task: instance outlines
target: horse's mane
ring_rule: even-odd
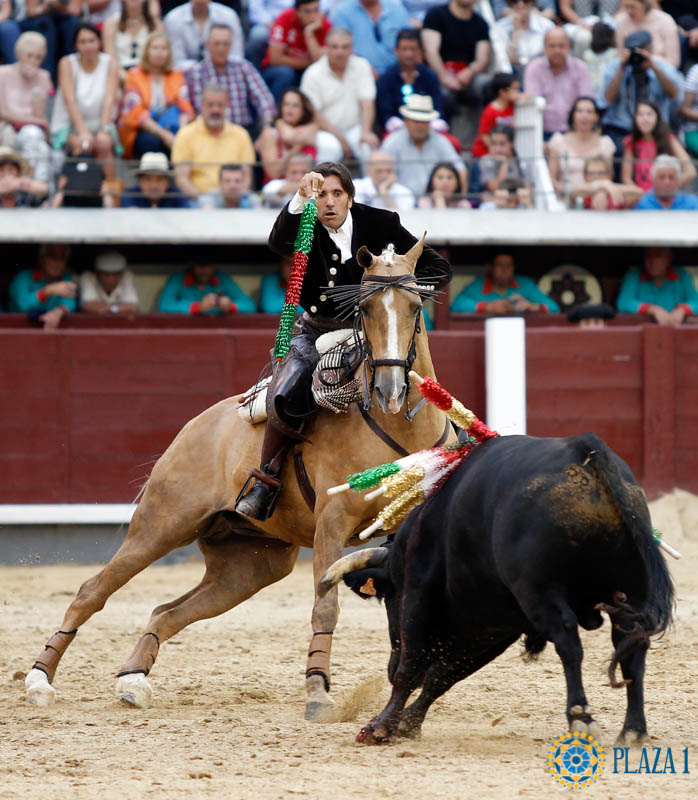
[[[409,291],[423,299],[434,299],[442,292],[431,285],[417,283],[418,279],[411,273],[387,276],[364,273],[361,283],[357,284],[344,285],[337,287],[323,287],[323,293],[335,300],[339,318],[344,320],[352,316],[366,301],[379,292],[392,288],[398,288]]]

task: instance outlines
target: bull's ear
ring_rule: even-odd
[[[371,253],[366,246],[362,246],[358,251],[356,257],[357,263],[366,270],[370,269],[374,260],[374,256]]]
[[[392,591],[392,582],[389,576],[388,570],[383,566],[382,567],[361,569],[350,572],[343,575],[344,583],[362,599],[368,599],[372,597],[382,600]]]
[[[414,274],[417,262],[422,253],[427,232],[425,231],[422,236],[405,255],[411,272]]]

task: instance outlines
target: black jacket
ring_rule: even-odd
[[[321,223],[316,223],[313,242],[301,295],[301,304],[306,311],[326,317],[337,317],[334,301],[330,299],[322,301],[323,287],[331,285],[339,286],[359,283],[363,274],[363,268],[358,265],[354,257],[363,244],[375,255],[379,255],[388,244],[393,243],[397,254],[404,254],[417,242],[416,238],[400,224],[399,215],[395,212],[373,208],[356,202],[351,208],[353,230],[351,246],[352,258],[342,265],[340,252]],[[269,246],[277,254],[287,256],[292,254],[301,214],[289,214],[287,205],[278,216],[269,238]],[[451,264],[426,244],[417,264],[415,276],[439,287],[445,286],[452,278]]]

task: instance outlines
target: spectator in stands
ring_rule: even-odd
[[[493,193],[493,199],[482,202],[479,206],[479,211],[506,210],[519,210],[532,208],[532,194],[530,186],[528,186],[519,178],[506,178],[500,181],[498,186]]]
[[[537,5],[537,11],[542,15],[554,21],[555,21],[558,15],[557,7],[558,5],[558,0],[538,0]],[[513,13],[512,7],[508,5],[507,0],[490,0],[490,5],[494,15],[497,20],[504,18]]]
[[[488,266],[487,276],[476,279],[462,290],[453,301],[450,311],[458,313],[479,313],[502,314],[534,312],[559,312],[559,306],[538,288],[534,281],[529,278],[515,275],[515,261],[512,253],[498,252]]]
[[[355,190],[354,201],[377,208],[401,211],[415,207],[415,196],[409,188],[399,183],[395,172],[393,156],[384,151],[378,150],[372,153],[366,166],[366,177],[354,180],[354,186]],[[450,170],[454,168],[449,164]]]
[[[644,252],[643,269],[631,269],[624,277],[617,303],[618,311],[622,313],[636,313],[650,315],[661,325],[680,326],[687,315],[698,315],[698,296],[692,276],[683,269],[672,266],[672,252],[670,248],[662,247],[647,247]]]
[[[489,151],[491,129],[499,122],[513,126],[514,122],[515,104],[520,95],[520,84],[517,78],[511,73],[496,73],[492,79],[491,88],[494,95],[494,100],[486,106],[480,118],[477,136],[473,143],[472,154],[475,159],[486,155]]]
[[[173,274],[169,277],[161,293],[158,308],[160,312],[197,315],[204,314],[244,313],[256,311],[255,303],[242,290],[230,275],[209,265],[193,262],[187,270]]]
[[[600,111],[593,97],[581,96],[575,101],[570,111],[568,121],[568,130],[565,134],[557,133],[549,140],[549,169],[554,186],[559,196],[568,199],[569,193],[584,182],[583,174],[585,161],[588,157],[598,155],[612,162],[616,149],[613,140],[608,136],[600,134]]]
[[[285,11],[293,7],[295,0],[247,0],[247,12],[250,29],[246,39],[245,56],[258,70],[262,70],[262,62],[267,52],[271,36],[271,28],[275,20]]]
[[[272,179],[262,187],[263,206],[267,208],[281,209],[293,198],[303,176],[312,169],[315,160],[305,152],[297,152],[287,157],[282,168],[283,177]]]
[[[98,255],[94,264],[94,272],[86,271],[81,274],[79,283],[80,309],[92,313],[121,313],[138,311],[138,297],[132,273],[127,267],[126,259],[120,252],[108,251]]]
[[[61,150],[67,147],[69,155],[95,155],[101,162],[106,177],[112,180],[114,176],[114,155],[121,153],[121,146],[114,121],[117,109],[118,69],[116,62],[106,53],[100,52],[101,38],[99,31],[89,23],[82,23],[78,27],[75,42],[77,52],[63,57],[59,63],[58,92],[52,113],[51,128],[53,147]]]
[[[574,188],[571,192],[571,200],[582,198],[583,208],[597,210],[616,210],[633,208],[642,195],[642,190],[631,183],[613,183],[613,171],[611,162],[602,156],[598,155],[589,157],[585,160],[583,172],[583,182]]]
[[[403,0],[403,4],[408,13],[410,24],[413,28],[418,29],[422,27],[423,21],[426,14],[432,7],[443,5],[443,0]]]
[[[234,10],[222,4],[208,0],[190,0],[172,9],[164,18],[165,29],[172,44],[175,66],[180,69],[186,70],[204,58],[206,44],[212,25],[223,25],[230,29],[232,36],[230,53],[233,57],[242,59],[244,54],[244,39],[239,17]]]
[[[180,129],[175,138],[172,153],[172,161],[175,167],[177,185],[186,196],[197,200],[200,194],[217,189],[219,165],[225,163],[254,164],[255,160],[254,146],[245,128],[226,121],[226,110],[228,102],[228,91],[217,84],[209,84],[203,91],[201,114],[191,123]]]
[[[499,122],[490,132],[490,150],[489,154],[480,158],[477,164],[479,172],[479,190],[485,192],[487,197],[498,190],[503,182],[509,179],[521,180],[524,185],[533,183],[529,177],[531,170],[524,164],[520,163],[514,146],[515,132],[512,126]]]
[[[206,52],[202,61],[190,67],[186,73],[186,78],[190,100],[196,112],[201,114],[202,96],[205,86],[213,81],[226,88],[228,93],[227,120],[245,128],[252,137],[259,122],[271,125],[276,113],[275,101],[261,76],[249,61],[242,59],[230,59],[233,38],[231,29],[227,25],[213,24],[210,28],[206,43]],[[256,113],[256,119],[252,113],[253,107]]]
[[[695,64],[689,71],[686,77],[684,90],[685,90],[684,100],[680,110],[681,115],[688,122],[684,122],[683,127],[686,147],[693,157],[698,159],[698,64]],[[696,45],[698,48],[698,28],[696,28]]]
[[[599,99],[600,108],[604,108],[603,131],[613,139],[618,153],[622,152],[622,141],[632,130],[634,113],[639,99],[653,101],[658,107],[664,120],[670,120],[674,111],[679,108],[682,98],[683,76],[672,65],[652,54],[650,35],[642,30],[627,37],[619,58],[607,62],[604,74],[603,92]]]
[[[105,21],[102,30],[104,51],[113,57],[119,65],[121,84],[125,82],[128,70],[140,64],[145,46],[150,35],[164,30],[161,21],[151,15],[149,0],[123,0],[120,13],[110,17]]]
[[[381,146],[381,150],[390,154],[394,159],[399,182],[410,189],[417,198],[424,193],[432,171],[436,164],[447,160],[453,165],[461,179],[461,186],[467,186],[467,172],[465,166],[450,141],[443,135],[432,130],[429,124],[440,116],[434,108],[431,97],[411,94],[399,111],[405,122],[405,126],[386,137]]]
[[[435,164],[428,181],[425,193],[418,200],[417,206],[424,209],[471,208],[470,203],[464,194],[464,189],[459,173],[449,161]]]
[[[373,68],[376,77],[395,64],[396,58],[394,51],[398,32],[410,25],[408,14],[400,0],[340,0],[331,14],[332,26],[348,29],[353,36],[355,53],[369,61]]]
[[[615,29],[604,22],[598,22],[593,25],[591,32],[591,41],[589,47],[582,53],[582,58],[589,68],[592,85],[592,93],[595,97],[600,95],[603,90],[603,75],[607,62],[617,58],[619,52],[615,45]]]
[[[419,33],[407,27],[398,33],[395,49],[396,63],[386,69],[380,76],[377,83],[377,116],[379,125],[389,134],[405,124],[399,114],[399,108],[406,102],[408,95],[415,94],[431,96],[435,108],[443,118],[441,89],[437,75],[430,67],[423,63],[423,55]],[[440,119],[441,128],[445,127],[444,120]]]
[[[671,154],[680,160],[682,167],[680,187],[684,187],[696,178],[696,170],[685,150],[671,131],[668,125],[661,117],[658,106],[650,101],[639,101],[634,115],[632,133],[623,140],[623,156],[621,175],[623,183],[633,183],[646,193],[652,188],[651,167],[658,154]]]
[[[289,156],[299,153],[306,153],[314,161],[317,155],[316,141],[318,132],[315,111],[309,99],[298,88],[291,88],[283,94],[273,126],[265,126],[255,144],[264,168],[266,176],[271,179],[280,178],[284,173],[284,165]]]
[[[31,177],[31,169],[25,160],[21,158],[20,154],[8,147],[0,146],[0,208],[37,207],[48,194],[48,185]]]
[[[569,113],[578,97],[591,95],[591,81],[588,68],[584,62],[570,54],[570,42],[566,33],[560,28],[556,27],[548,31],[544,39],[544,55],[529,62],[524,72],[524,89],[527,94],[545,97],[546,106],[543,116],[544,138],[549,139],[555,132],[567,132]]]
[[[33,31],[42,34],[46,41],[46,53],[42,66],[51,73],[52,79],[56,80],[56,66],[59,58],[64,55],[73,52],[75,48],[75,39],[82,11],[82,0],[25,0],[25,2],[13,2],[13,0],[3,0],[0,16],[0,50],[5,61],[11,64],[14,60],[14,45],[22,32]]]
[[[18,59],[17,63],[0,66],[0,143],[16,150],[31,165],[34,179],[46,185],[45,196],[52,178],[51,150],[47,140],[48,127],[47,102],[53,88],[49,72],[39,68],[46,52],[46,39],[39,33],[28,31],[19,37],[14,48]]]
[[[682,174],[681,162],[675,156],[667,155],[659,155],[652,165],[651,174],[653,189],[645,194],[636,206],[636,210],[698,210],[698,197],[694,195],[684,194],[678,191]]]
[[[172,66],[172,52],[170,42],[163,32],[154,32],[147,37],[142,53],[140,65],[129,70],[124,87],[119,128],[119,133],[126,158],[139,158],[146,152],[170,153],[176,133],[194,119],[194,110],[189,100],[188,92],[183,73]]]
[[[621,0],[558,0],[559,6],[559,13],[564,23],[564,28],[574,46],[574,51],[576,55],[580,56],[589,48],[592,37],[593,26],[598,22],[602,22],[615,28],[614,18],[619,8]]]
[[[330,23],[321,11],[319,0],[295,0],[294,7],[284,11],[275,19],[271,29],[268,49],[262,64],[262,74],[278,105],[287,89],[299,84],[303,71],[325,54],[326,36],[331,27]]]
[[[678,27],[684,63],[696,61],[698,56],[698,11],[694,0],[661,0],[661,9],[672,16]]]
[[[332,28],[327,37],[327,54],[307,68],[303,76],[300,88],[314,106],[320,131],[317,138],[318,161],[340,161],[344,158],[367,160],[370,152],[380,144],[374,132],[376,86],[371,66],[367,60],[352,53],[353,43],[351,32],[341,28]]]
[[[138,186],[126,190],[121,194],[121,208],[188,208],[192,207],[192,202],[181,194],[178,188],[172,185],[171,180],[172,175],[166,154],[159,152],[146,152],[141,158],[136,174]]]
[[[219,176],[219,185],[218,189],[204,194],[199,197],[199,206],[208,209],[250,209],[259,207],[262,203],[257,195],[249,191],[248,169],[242,165],[238,164],[224,164],[220,167]]]
[[[67,263],[69,255],[68,245],[49,244],[40,246],[38,268],[33,270],[29,269],[22,270],[15,275],[9,286],[9,311],[28,313],[33,318],[42,323],[45,329],[56,329],[64,316],[76,310],[77,285],[67,270]]]
[[[678,27],[670,15],[658,9],[655,5],[653,0],[622,0],[622,9],[616,17],[616,43],[619,48],[623,46],[628,35],[641,30],[648,32],[652,39],[652,52],[658,57],[679,69],[681,63]]]
[[[490,83],[486,72],[491,53],[488,25],[482,17],[473,11],[476,0],[451,0],[447,4],[430,9],[425,16],[422,31],[422,40],[427,62],[437,74],[442,88],[446,120],[450,119],[458,103],[481,106],[484,88]]]
[[[281,312],[285,300],[285,296],[292,264],[292,257],[282,257],[279,271],[274,273],[266,273],[263,277],[261,282],[259,308],[260,312],[277,314]]]
[[[522,77],[525,68],[529,61],[542,55],[543,51],[544,35],[555,25],[551,19],[537,12],[537,0],[506,0],[512,12],[495,23],[493,34],[500,37],[506,45],[507,56],[518,78]]]

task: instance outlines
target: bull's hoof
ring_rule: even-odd
[[[408,726],[401,723],[398,727],[396,735],[402,738],[408,738],[413,740],[417,740],[421,738],[422,731],[421,730],[421,726]]]
[[[615,744],[619,746],[642,747],[647,745],[652,741],[646,731],[642,732],[630,729],[623,729],[617,738]]]
[[[131,707],[136,707],[146,709],[150,707],[152,700],[152,688],[146,676],[142,673],[134,673],[118,677],[116,688],[116,693],[118,698],[122,703]]]
[[[370,723],[362,728],[356,738],[357,743],[366,744],[382,744],[390,741],[390,734],[386,726],[382,724]]]
[[[26,700],[29,704],[41,707],[48,707],[54,703],[56,694],[55,689],[49,684],[47,676],[42,670],[32,668],[25,678],[26,696]]]
[[[326,703],[311,701],[306,703],[305,712],[305,720],[320,723],[333,723],[339,721],[339,711],[333,702]]]

